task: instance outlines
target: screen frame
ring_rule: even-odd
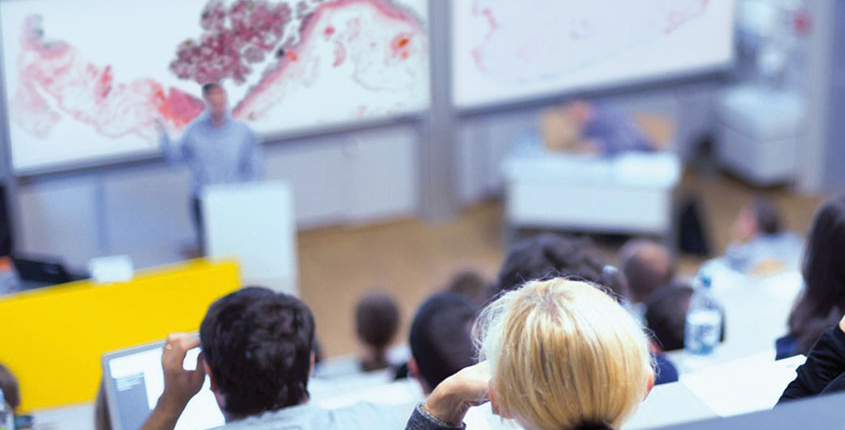
[[[635,92],[699,82],[706,82],[724,79],[739,66],[739,57],[737,43],[736,22],[738,10],[737,0],[729,0],[732,7],[730,41],[730,58],[721,62],[715,62],[709,66],[679,69],[672,72],[612,81],[588,86],[550,91],[544,94],[532,94],[503,98],[486,102],[457,104],[455,91],[456,67],[454,44],[450,45],[449,61],[450,65],[450,108],[459,117],[475,116],[509,110],[517,110],[551,104],[562,100],[582,98],[593,98]],[[453,5],[449,12],[449,21],[450,32],[454,41],[457,25]]]

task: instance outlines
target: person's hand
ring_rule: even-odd
[[[202,388],[205,377],[202,353],[197,358],[196,369],[192,371],[184,370],[183,365],[187,351],[200,346],[200,339],[194,335],[172,334],[167,337],[162,356],[162,367],[164,372],[165,388],[161,398],[172,404],[184,406]]]
[[[143,430],[172,430],[190,399],[202,388],[205,377],[205,370],[202,353],[197,357],[196,370],[189,371],[182,367],[188,350],[200,346],[200,341],[195,335],[177,334],[172,334],[167,337],[162,356],[162,365],[164,376],[164,390],[149,418],[141,428]]]
[[[488,394],[490,378],[489,366],[486,361],[464,369],[440,383],[428,398],[423,407],[431,416],[447,424],[458,426],[462,423],[465,416],[470,407],[481,405],[489,400]]]
[[[845,332],[845,316],[843,316],[839,323],[839,328],[844,334]]]
[[[159,135],[165,135],[167,134],[167,130],[162,119],[157,117],[154,121],[154,123],[156,130]]]

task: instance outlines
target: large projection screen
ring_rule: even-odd
[[[219,80],[226,88],[233,117],[246,122],[260,134],[274,137],[320,131],[325,126],[341,127],[420,113],[429,106],[429,60],[426,0],[14,0],[1,2],[4,74],[13,170],[22,174],[109,163],[158,153],[155,120],[162,120],[174,138],[203,110],[200,83]]]
[[[572,93],[595,91],[682,77],[725,69],[734,62],[734,0],[452,0],[452,31],[453,105],[459,109],[482,108]]]

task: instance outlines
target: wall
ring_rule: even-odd
[[[184,259],[184,250],[192,246],[194,239],[188,204],[189,192],[188,173],[184,167],[153,163],[148,165],[88,172],[30,180],[18,185],[18,227],[19,249],[24,252],[62,256],[71,266],[84,267],[89,259],[100,255],[130,254],[138,267],[147,267]],[[286,179],[293,184],[297,224],[300,229],[342,223],[358,224],[411,215],[417,212],[418,193],[417,170],[418,133],[414,125],[400,125],[350,133],[344,136],[321,137],[268,145],[266,149],[266,179]]]

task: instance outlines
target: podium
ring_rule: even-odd
[[[208,186],[201,195],[206,253],[209,259],[234,259],[240,263],[242,286],[262,286],[298,296],[297,279],[296,234],[292,187],[287,181],[268,181]]]

